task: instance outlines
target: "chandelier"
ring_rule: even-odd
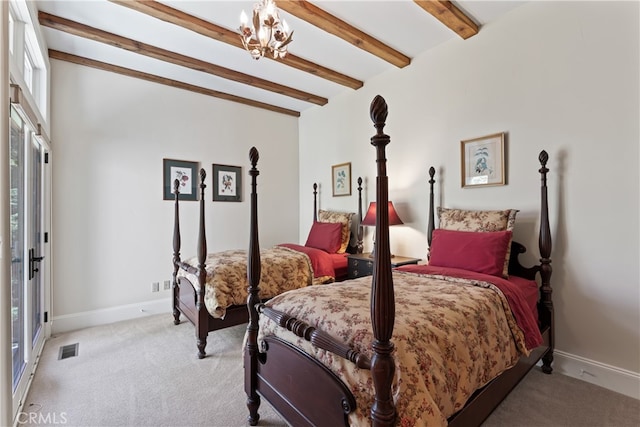
[[[252,26],[247,25],[248,19],[246,14],[243,9],[240,17],[241,23],[239,29],[243,45],[253,58],[257,60],[269,53],[275,58],[284,58],[287,52],[288,45],[292,40],[292,35],[285,21],[279,19],[278,10],[273,0],[261,0],[254,5],[253,12]]]

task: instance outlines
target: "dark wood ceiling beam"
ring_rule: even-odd
[[[110,1],[172,24],[185,28],[197,33],[244,50],[240,37],[238,33],[155,1],[149,0],[110,0]],[[360,89],[364,82],[288,53],[284,59],[276,60],[267,56],[263,57],[281,63],[330,81],[354,89]]]
[[[411,59],[407,56],[358,29],[312,4],[304,0],[285,0],[277,2],[278,8],[308,22],[313,25],[350,43],[355,46],[368,52],[396,66],[402,68],[410,64]]]
[[[49,57],[55,59],[77,64],[123,75],[186,90],[250,106],[296,117],[300,117],[300,112],[256,101],[198,86],[131,69],[63,52],[51,49],[49,49]]]
[[[414,2],[464,39],[474,36],[478,33],[479,27],[464,13],[448,0],[414,0]]]
[[[189,57],[104,31],[40,11],[38,15],[40,24],[47,27],[130,51],[136,53],[220,77],[308,102],[319,105],[324,105],[329,101],[322,97],[232,70],[194,58]]]

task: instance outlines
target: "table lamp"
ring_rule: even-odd
[[[376,226],[376,202],[370,202],[367,212],[360,225],[367,226]],[[390,200],[388,203],[388,212],[389,224],[390,226],[403,224],[403,222],[398,215],[393,204]],[[373,258],[375,253],[375,234],[374,232],[373,245],[373,249],[371,252],[370,257]],[[392,258],[395,255],[391,255]]]

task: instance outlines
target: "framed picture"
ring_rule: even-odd
[[[175,200],[175,195],[173,194],[174,188],[174,182],[176,179],[180,182],[179,189],[179,200],[187,200],[194,201],[198,200],[198,194],[197,190],[198,180],[198,162],[169,159],[163,159],[163,200]]]
[[[241,167],[217,164],[213,164],[213,173],[212,177],[213,181],[213,201],[223,201],[240,202],[241,198],[242,186]]]
[[[491,186],[496,185],[505,185],[505,167],[504,144],[504,132],[462,141],[461,142],[461,185],[463,188],[468,187]]]
[[[332,166],[332,180],[333,196],[346,196],[351,195],[351,162]]]

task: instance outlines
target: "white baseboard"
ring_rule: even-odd
[[[630,371],[585,358],[558,350],[554,350],[554,360],[552,366],[555,372],[585,381],[640,400],[640,373]]]
[[[95,310],[52,317],[51,333],[56,334],[101,325],[113,323],[119,321],[133,319],[143,317],[151,314],[172,313],[171,297],[167,297],[162,299]]]

